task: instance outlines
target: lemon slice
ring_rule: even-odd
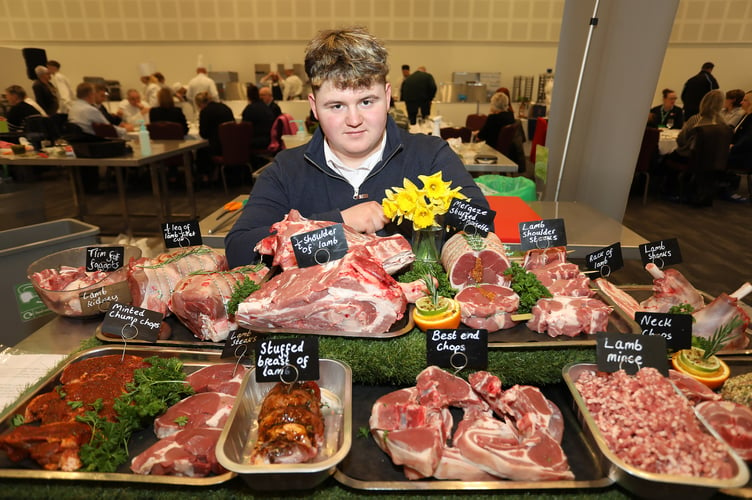
[[[437,304],[433,304],[430,297],[421,297],[415,302],[418,313],[423,316],[435,316],[446,312],[452,304],[451,300],[445,297],[439,297]]]
[[[683,368],[690,373],[702,376],[706,376],[718,372],[721,368],[720,360],[714,355],[707,359],[701,359],[705,351],[695,348],[690,349],[684,349],[679,352],[679,362]]]

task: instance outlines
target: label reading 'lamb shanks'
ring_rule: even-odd
[[[488,343],[487,339],[488,333],[486,329],[434,329],[426,331],[427,366],[435,365],[442,368],[459,370],[465,368],[486,370],[488,363]]]
[[[255,351],[256,355],[255,374],[257,382],[279,382],[292,383],[296,381],[319,380],[319,338],[314,336],[304,338],[290,339],[262,339],[257,342]]]
[[[130,303],[132,299],[130,290],[127,280],[115,283],[91,290],[78,293],[81,307],[82,315],[87,316],[100,314],[106,312],[114,302]]]
[[[449,209],[445,215],[444,220],[445,225],[452,227],[470,234],[475,234],[485,237],[490,231],[492,227],[496,212],[488,208],[457,199],[453,199],[451,203]]]
[[[301,268],[322,264],[340,259],[346,255],[348,248],[347,242],[342,224],[335,224],[333,225],[292,236],[291,241],[298,266]]]
[[[602,248],[592,253],[586,255],[586,265],[588,269],[598,271],[601,277],[608,277],[611,273],[624,267],[620,241],[609,246]]]
[[[643,367],[653,367],[665,376],[668,376],[667,348],[665,339],[661,336],[638,336],[620,333],[599,333],[596,339],[596,357],[598,369],[605,372],[615,372],[623,369],[628,374],[633,375]]]
[[[87,272],[100,271],[108,272],[117,270],[123,267],[124,263],[125,250],[123,246],[117,246],[113,247],[86,247],[86,262],[85,264]]]
[[[200,245],[202,244],[202,238],[200,233],[199,222],[195,220],[178,222],[169,222],[161,224],[164,241],[166,248],[181,248]]]
[[[682,262],[682,258],[677,238],[670,238],[672,239],[661,240],[639,245],[639,250],[643,266],[649,263],[653,263],[660,268],[670,265],[678,264]]]
[[[691,346],[692,324],[692,316],[689,314],[674,314],[639,311],[635,313],[635,320],[641,328],[642,335],[655,336],[660,336],[665,339],[669,349],[675,351],[683,349],[689,349]]]
[[[560,246],[566,246],[567,242],[564,220],[560,218],[556,219],[546,219],[519,223],[519,227],[521,250],[524,251],[535,249],[542,249]]]
[[[251,360],[251,354],[258,340],[258,334],[245,330],[237,329],[230,332],[225,342],[221,356],[221,358],[241,358],[245,357]]]
[[[137,339],[149,342],[156,342],[162,325],[163,315],[158,312],[118,302],[116,302],[111,305],[104,318],[101,327],[102,333],[119,336],[125,341]]]

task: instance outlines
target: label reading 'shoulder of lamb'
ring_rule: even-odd
[[[100,271],[109,272],[122,268],[124,264],[125,249],[123,246],[99,247],[86,247],[86,272]]]
[[[200,233],[200,229],[198,220],[190,220],[181,222],[169,222],[161,224],[164,241],[167,248],[179,248],[202,245],[202,237]]]
[[[255,350],[256,357],[255,372],[257,382],[279,382],[292,383],[296,381],[317,380],[319,376],[319,339],[315,335],[303,338],[289,339],[262,339],[257,342]]]
[[[465,201],[457,199],[453,199],[447,212],[444,217],[444,224],[469,234],[475,234],[484,237],[491,231],[496,212],[488,208]]]
[[[633,375],[642,368],[649,367],[656,368],[663,376],[668,376],[667,348],[666,341],[662,336],[644,336],[628,335],[621,333],[598,333],[596,339],[596,357],[598,369],[605,372],[615,372],[623,369],[628,374]]]
[[[426,331],[427,366],[435,365],[442,368],[458,370],[466,368],[471,369],[486,369],[488,364],[488,343],[487,339],[488,333],[486,329],[430,329]]]
[[[670,265],[678,264],[682,262],[682,258],[678,241],[675,237],[669,239],[661,240],[639,245],[639,250],[643,266],[649,263],[653,263],[660,268]]]
[[[591,270],[598,271],[601,277],[606,277],[615,271],[624,267],[620,241],[613,244],[586,255],[585,259],[587,268]]]
[[[137,339],[153,343],[157,341],[163,318],[161,313],[131,305],[116,302],[111,305],[104,318],[101,327],[102,332],[107,334],[119,336],[125,341]]]
[[[560,246],[566,246],[567,242],[564,220],[560,218],[556,219],[546,219],[519,223],[519,229],[521,250],[525,251],[533,249],[542,249]]]
[[[247,357],[250,361],[251,357],[251,354],[254,349],[259,337],[258,334],[242,329],[237,329],[230,332],[226,340],[222,351],[221,358],[238,358]]]
[[[291,241],[298,266],[301,268],[308,267],[319,264],[323,264],[340,259],[346,255],[348,248],[347,242],[342,224],[338,223],[333,225],[296,235],[291,236]]]
[[[691,347],[692,325],[692,316],[689,314],[675,314],[639,311],[635,313],[635,320],[640,327],[643,335],[663,337],[666,341],[668,349],[675,351],[683,349],[688,349]]]

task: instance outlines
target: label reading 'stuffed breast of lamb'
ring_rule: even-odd
[[[319,339],[315,335],[302,338],[282,339],[262,339],[257,342],[255,350],[256,355],[255,374],[257,382],[277,382],[292,383],[296,381],[319,380]]]

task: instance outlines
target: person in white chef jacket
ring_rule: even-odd
[[[199,62],[196,71],[197,74],[188,82],[186,95],[187,101],[194,104],[196,95],[202,92],[208,92],[211,97],[214,101],[220,101],[216,83],[208,75],[206,65],[205,66],[199,56]]]
[[[295,74],[293,68],[285,68],[286,77],[284,81],[283,92],[283,100],[288,101],[286,100],[302,99],[303,84],[302,80]]]
[[[58,113],[67,114],[70,106],[75,97],[73,90],[67,77],[60,72],[61,64],[55,60],[48,60],[47,65],[48,70],[51,76],[51,81],[58,91],[59,105]]]

